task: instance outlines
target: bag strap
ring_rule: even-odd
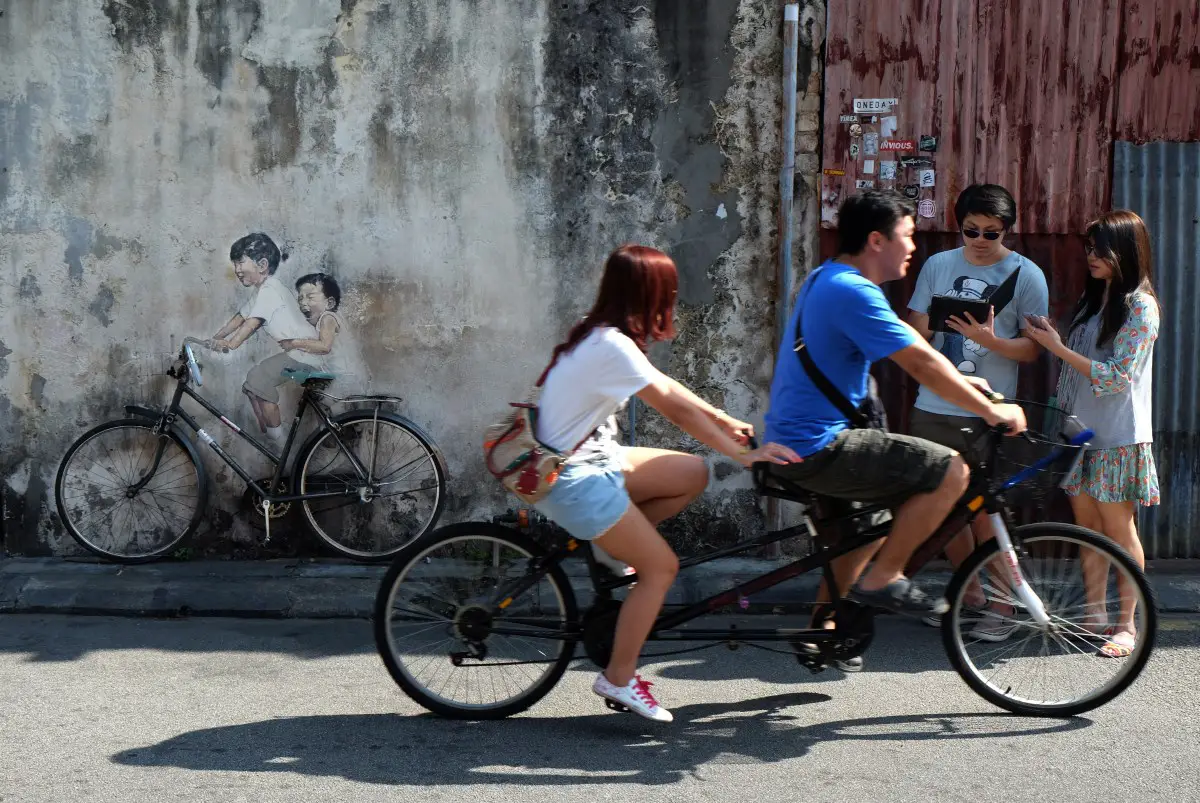
[[[1015,296],[1015,291],[1024,258],[1018,255],[1018,266],[989,296],[989,300],[994,308],[994,313],[997,317],[1011,302]]]
[[[803,338],[802,325],[803,306],[817,279],[824,267],[817,269],[810,278],[803,297],[797,305],[796,328],[796,336],[793,348],[806,374],[816,387],[826,398],[850,423],[855,428],[865,428],[868,423],[866,416],[851,404],[849,400],[827,377],[816,365]]]

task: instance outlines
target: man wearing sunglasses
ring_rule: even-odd
[[[1026,314],[1045,315],[1048,308],[1048,286],[1040,267],[1004,246],[1004,237],[1017,220],[1016,204],[1009,191],[996,184],[978,184],[967,187],[955,202],[955,216],[963,236],[964,247],[932,255],[921,269],[910,306],[909,323],[955,365],[963,375],[986,380],[992,389],[1010,399],[1016,395],[1019,363],[1036,361],[1041,347],[1022,334]],[[911,434],[968,454],[970,444],[987,426],[978,416],[939,397],[930,388],[921,386],[912,416]],[[980,620],[972,631],[974,638],[1001,642],[1012,634],[1012,609],[995,603],[989,608],[977,584],[967,592],[967,603],[978,609]],[[930,308],[938,295],[989,303],[987,318],[976,319],[969,313],[949,317],[941,332],[930,329]],[[970,530],[966,530],[946,548],[947,557],[956,568],[979,543],[992,537],[988,517],[977,517]],[[939,625],[937,617],[928,617],[927,624]]]

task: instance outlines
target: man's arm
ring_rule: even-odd
[[[929,317],[927,313],[923,313],[916,310],[910,310],[908,321],[909,325],[926,341],[930,341],[934,334],[929,325]]]
[[[990,343],[980,343],[986,348],[1011,360],[1022,363],[1036,361],[1041,351],[1037,343],[1022,335],[1012,339],[999,338],[993,335]]]

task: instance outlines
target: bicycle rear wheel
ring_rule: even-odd
[[[207,478],[192,442],[168,429],[161,457],[155,469],[154,461],[161,437],[153,431],[155,422],[143,419],[122,419],[103,424],[82,435],[68,450],[60,466],[55,483],[56,504],[63,523],[70,535],[87,550],[106,559],[124,563],[143,563],[163,557],[178,548],[199,526],[207,495]],[[152,467],[155,472],[145,479]],[[134,489],[145,478],[143,486]]]
[[[311,531],[335,552],[358,561],[377,561],[390,558],[435,526],[445,502],[446,483],[442,465],[431,442],[418,430],[400,416],[354,411],[335,418],[338,430],[321,429],[303,447],[296,458],[296,494],[334,494],[326,497],[300,500],[300,508]],[[370,484],[361,479],[348,454],[372,474]]]
[[[1143,572],[1126,552],[1104,536],[1081,527],[1062,524],[1035,524],[1016,529],[1012,534],[1023,579],[1041,601],[1051,621],[1048,627],[1037,623],[1015,593],[996,540],[980,545],[956,572],[946,592],[951,608],[942,618],[943,643],[954,668],[974,691],[1001,708],[1023,715],[1071,717],[1098,707],[1117,697],[1137,679],[1153,652],[1157,623],[1156,600]],[[1137,641],[1128,656],[1108,658],[1101,650],[1109,642],[1104,626],[1119,623],[1119,613],[1133,605]],[[965,606],[965,601],[981,589],[991,608],[982,617]]]
[[[441,528],[403,551],[388,570],[377,594],[374,619],[376,645],[392,678],[411,699],[436,714],[455,719],[499,719],[524,711],[546,695],[562,676],[573,657],[577,640],[577,607],[572,589],[561,567],[555,567],[530,588],[497,611],[496,589],[526,573],[530,560],[545,551],[525,535],[502,526],[482,523],[464,523]]]

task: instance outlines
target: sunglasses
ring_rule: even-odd
[[[968,239],[975,239],[982,235],[986,240],[991,241],[998,240],[1003,235],[1003,231],[995,231],[981,232],[975,229],[962,229],[962,235]]]

